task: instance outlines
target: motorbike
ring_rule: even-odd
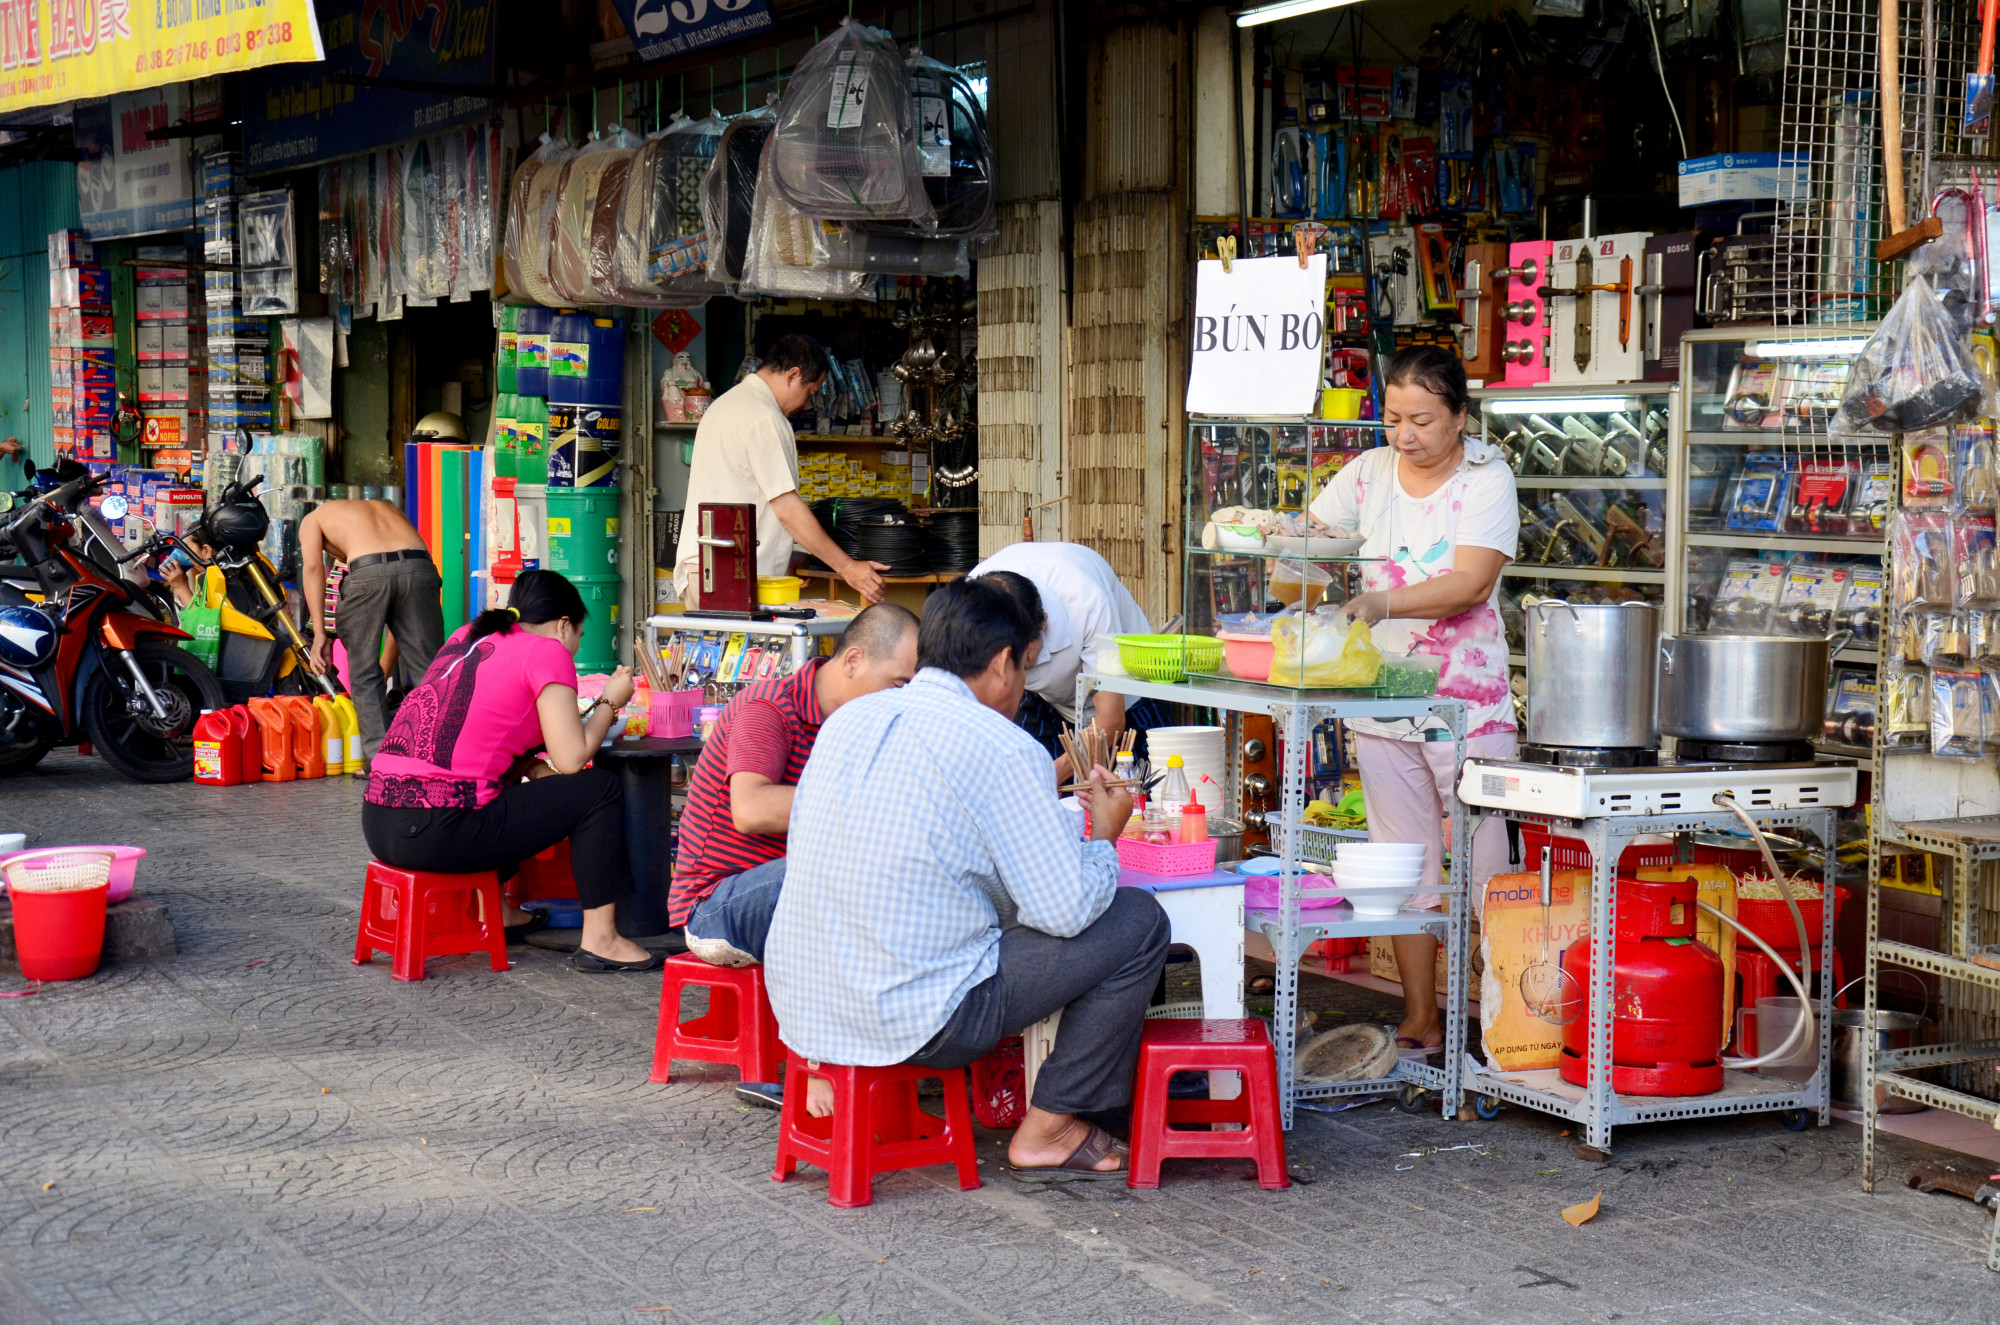
[[[224,632],[219,667],[224,687],[236,698],[273,693],[304,693],[308,683],[330,698],[340,693],[331,678],[313,669],[310,647],[295,621],[280,585],[280,572],[263,553],[261,545],[269,525],[269,515],[255,494],[261,478],[254,476],[245,481],[228,483],[189,531],[189,539],[212,548],[212,560],[205,561],[181,539],[174,544],[199,567],[213,565],[222,569],[231,605],[262,627],[263,637],[240,632]]]
[[[193,773],[193,728],[202,710],[225,707],[223,688],[206,665],[175,643],[188,638],[153,591],[125,578],[118,566],[164,550],[159,539],[123,556],[108,551],[122,544],[86,502],[102,485],[73,461],[57,469],[54,487],[9,498],[0,519],[0,556],[17,551],[33,574],[38,602],[16,575],[0,579],[0,777],[32,769],[52,748],[88,741],[120,775],[142,783],[186,781]],[[94,554],[83,546],[88,538],[100,546]]]

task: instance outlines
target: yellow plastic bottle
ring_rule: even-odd
[[[342,771],[347,774],[360,775],[365,772],[361,738],[358,725],[358,715],[350,696],[340,695],[332,701],[338,720],[338,729],[344,742],[344,757],[342,763]]]
[[[326,772],[329,777],[345,772],[345,742],[334,700],[324,695],[316,695],[312,700],[324,752]]]

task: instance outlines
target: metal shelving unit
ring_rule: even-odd
[[[1241,818],[1243,715],[1269,715],[1281,745],[1279,811],[1272,817],[1273,841],[1282,862],[1279,908],[1246,912],[1244,925],[1270,942],[1277,963],[1272,1018],[1283,1126],[1291,1128],[1297,1101],[1393,1092],[1438,1091],[1444,1118],[1456,1118],[1461,1104],[1460,1054],[1447,1051],[1443,1065],[1401,1059],[1389,1077],[1300,1086],[1296,1080],[1299,963],[1309,945],[1321,938],[1358,938],[1429,933],[1442,941],[1447,957],[1445,1044],[1456,1048],[1465,1042],[1469,973],[1469,852],[1454,852],[1444,888],[1446,912],[1404,910],[1395,918],[1356,919],[1347,903],[1302,915],[1300,900],[1316,892],[1298,868],[1301,861],[1332,862],[1337,843],[1360,835],[1304,824],[1312,733],[1324,721],[1359,718],[1379,719],[1437,717],[1452,731],[1457,762],[1464,761],[1465,704],[1455,699],[1380,699],[1363,692],[1293,689],[1249,682],[1203,679],[1170,684],[1085,673],[1078,678],[1077,709],[1084,713],[1091,695],[1100,690],[1219,711],[1229,758],[1223,793],[1225,816]],[[1458,803],[1452,814],[1452,842],[1469,842],[1470,814]]]
[[[1624,816],[1573,821],[1530,815],[1507,814],[1517,821],[1542,823],[1587,843],[1593,862],[1591,904],[1591,974],[1588,1017],[1588,1085],[1578,1086],[1563,1080],[1558,1070],[1504,1071],[1487,1069],[1469,1054],[1462,1069],[1462,1089],[1480,1097],[1479,1112],[1490,1117],[1493,1102],[1501,1100],[1561,1116],[1580,1127],[1592,1159],[1608,1156],[1614,1127],[1635,1123],[1784,1110],[1814,1111],[1821,1126],[1830,1122],[1831,1015],[1834,993],[1831,981],[1823,981],[1816,1014],[1819,1039],[1815,1072],[1803,1083],[1750,1071],[1727,1070],[1721,1092],[1691,1096],[1624,1095],[1613,1091],[1610,1071],[1614,1014],[1617,863],[1625,847],[1638,835],[1726,831],[1740,826],[1733,813],[1717,812],[1645,816]],[[1765,829],[1802,828],[1831,844],[1838,812],[1829,810],[1752,811],[1752,817]],[[1834,907],[1825,907],[1818,969],[1830,971],[1834,945]],[[1832,897],[1834,867],[1831,850],[1826,853],[1824,889]]]

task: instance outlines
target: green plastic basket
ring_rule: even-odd
[[[1184,679],[1188,671],[1214,672],[1221,666],[1224,648],[1223,641],[1215,637],[1192,635],[1120,635],[1115,637],[1122,665],[1129,674],[1140,679],[1160,683],[1175,683]]]

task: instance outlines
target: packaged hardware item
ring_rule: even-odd
[[[1957,587],[1957,603],[1962,608],[2000,608],[2000,553],[1996,553],[1994,519],[1963,514],[1952,521]]]
[[[1907,509],[1944,509],[1952,505],[1956,490],[1951,451],[1951,430],[1942,426],[1908,432],[1901,438],[1903,481],[1902,505]]]
[[[1778,364],[1774,361],[1765,360],[1740,363],[1733,370],[1723,403],[1724,430],[1752,430],[1777,426],[1783,417],[1778,408]]]
[[[2000,467],[1996,467],[1996,452],[1994,435],[1990,420],[1974,424],[1958,425],[1952,431],[1953,483],[1957,509],[1976,514],[1992,515],[2000,501]]]
[[[1783,562],[1733,558],[1728,564],[1710,613],[1709,630],[1757,633],[1767,629],[1782,592],[1786,567]]]
[[[1796,562],[1786,569],[1778,603],[1769,623],[1772,629],[1783,634],[1823,637],[1834,628],[1834,619],[1847,591],[1850,572],[1849,567]]]
[[[1895,488],[1894,471],[1890,462],[1886,459],[1862,462],[1856,495],[1849,509],[1849,533],[1857,537],[1879,537],[1885,525]]]
[[[1898,511],[1892,520],[1891,541],[1894,555],[1896,604],[1898,611],[1916,607],[1950,608],[1957,602],[1956,567],[1950,518],[1941,512]]]
[[[1787,533],[1826,537],[1846,536],[1852,531],[1848,508],[1858,486],[1859,466],[1851,461],[1808,461],[1800,467],[1793,484],[1783,528]]]
[[[1787,457],[1773,453],[1753,453],[1747,457],[1735,480],[1730,498],[1726,527],[1746,531],[1777,531],[1785,515],[1792,477],[1788,470]]]
[[[1931,674],[1930,740],[1932,753],[1938,757],[1975,758],[1982,754],[1985,725],[1985,687],[1980,673],[1939,670]]]
[[[1836,617],[1836,626],[1851,631],[1857,646],[1868,647],[1880,636],[1884,580],[1882,568],[1876,564],[1864,563],[1850,567],[1849,582]]]
[[[1855,360],[1834,428],[1842,432],[1903,433],[1966,419],[1973,414],[1985,394],[1984,379],[1972,359],[1965,338],[1921,274],[1912,278]]]
[[[1827,740],[1851,746],[1870,746],[1873,741],[1878,708],[1878,691],[1875,673],[1852,668],[1837,668],[1830,688],[1823,735]]]

